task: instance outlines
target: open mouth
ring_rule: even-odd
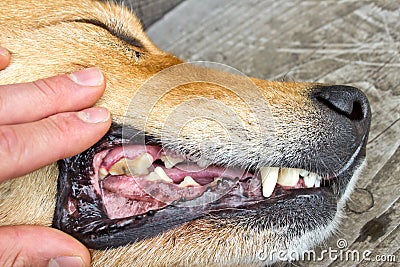
[[[227,194],[234,193],[242,197],[255,199],[279,197],[284,190],[292,190],[302,188],[319,188],[322,180],[324,187],[329,186],[329,180],[325,179],[315,173],[309,172],[303,169],[270,167],[264,167],[255,173],[239,169],[210,165],[202,161],[193,162],[180,155],[164,150],[161,146],[149,145],[126,145],[104,150],[95,154],[93,162],[94,174],[90,177],[96,194],[100,195],[105,212],[110,219],[125,218],[135,216],[144,216],[149,213],[153,214],[159,210],[168,206],[182,204],[201,198],[202,202],[197,201],[198,204],[207,204],[222,198]],[[233,186],[229,187],[219,186],[227,180]],[[239,203],[225,202],[225,205],[233,207]],[[240,192],[236,190],[240,188]]]
[[[320,175],[300,168],[266,167],[246,170],[232,167],[217,166],[201,160],[194,160],[184,155],[177,154],[161,147],[158,142],[131,129],[133,137],[126,141],[122,136],[122,127],[114,124],[109,133],[92,148],[74,157],[59,162],[60,175],[58,186],[58,197],[53,226],[73,235],[90,248],[101,249],[116,247],[154,236],[179,225],[206,216],[230,216],[239,212],[247,212],[263,210],[269,213],[282,213],[280,205],[289,201],[304,199],[304,208],[314,209],[315,199],[333,211],[323,215],[325,221],[334,216],[339,191],[343,191],[351,177],[355,163],[342,172],[343,177]]]

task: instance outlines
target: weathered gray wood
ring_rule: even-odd
[[[336,248],[336,242],[340,237],[348,241],[348,249],[371,250],[373,255],[395,255],[398,263],[362,261],[335,261],[326,259],[322,262],[298,262],[293,266],[394,266],[400,262],[400,215],[398,211],[400,203],[400,58],[400,1],[382,0],[305,1],[299,0],[277,1],[250,0],[246,1],[212,0],[187,0],[149,28],[148,33],[160,47],[188,61],[201,60],[221,62],[236,68],[248,75],[269,79],[285,79],[301,81],[313,81],[340,84],[350,84],[363,90],[370,100],[373,116],[368,149],[368,164],[357,184],[357,188],[346,208],[345,216],[339,232],[329,240],[322,248]]]
[[[145,29],[156,21],[163,17],[166,13],[175,7],[179,4],[185,0],[166,0],[168,1],[162,0],[117,0],[115,1],[120,2],[128,7],[135,12],[135,13],[141,21]],[[103,0],[106,1],[111,1],[109,0]]]

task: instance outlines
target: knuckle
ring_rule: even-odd
[[[33,84],[42,95],[44,98],[45,99],[52,99],[57,100],[61,97],[60,94],[61,93],[60,89],[55,86],[55,84],[54,84],[47,79],[43,79],[35,81],[34,80]]]
[[[21,238],[16,230],[11,227],[7,227],[10,231],[6,235],[6,239],[8,239],[8,246],[2,246],[2,250],[0,252],[0,266],[14,266],[12,267],[26,266],[27,264],[27,260],[24,256],[23,249],[18,242],[12,242]]]
[[[21,255],[21,251],[13,251],[10,249],[3,251],[0,254],[0,258],[1,256],[0,262],[1,266],[8,266],[19,267],[26,266],[27,262]]]
[[[23,148],[23,143],[18,137],[18,135],[14,128],[5,126],[1,127],[0,128],[0,145],[1,153],[15,161],[18,161],[18,158],[14,158],[19,156],[24,149]]]
[[[57,114],[59,115],[52,116],[48,118],[47,129],[46,128],[48,139],[52,138],[51,143],[63,144],[62,146],[67,148],[70,147],[68,143],[72,136],[74,131],[74,126],[72,121],[69,115],[63,114]],[[68,152],[64,149],[60,149],[57,153],[57,158],[60,159],[65,158]]]

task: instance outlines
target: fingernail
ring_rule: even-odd
[[[77,113],[77,116],[83,121],[89,123],[99,123],[108,121],[110,117],[110,113],[107,109],[99,107],[94,107],[92,108],[86,109],[81,111]]]
[[[8,56],[9,54],[8,50],[3,47],[0,46],[0,55],[3,56]]]
[[[83,69],[73,73],[68,76],[76,83],[83,86],[98,86],[102,84],[104,79],[103,75],[98,68],[89,68],[87,69]]]
[[[85,266],[83,261],[80,257],[70,256],[61,256],[50,260],[48,266],[49,267],[83,267]]]

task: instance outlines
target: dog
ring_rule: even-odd
[[[290,251],[301,253],[326,239],[338,225],[343,205],[350,194],[364,164],[371,114],[367,98],[360,90],[349,86],[260,80],[246,77],[216,64],[197,64],[185,63],[176,57],[160,50],[149,40],[135,15],[125,8],[112,3],[95,2],[91,0],[69,1],[30,0],[22,2],[3,0],[0,12],[0,44],[12,51],[12,61],[9,67],[0,72],[0,84],[25,82],[94,66],[102,69],[107,81],[107,89],[96,105],[108,108],[113,113],[113,124],[107,134],[94,146],[80,154],[0,185],[1,204],[0,209],[0,225],[35,224],[55,227],[71,234],[91,249],[93,266],[262,266],[290,258]],[[284,259],[279,258],[273,251],[283,251]]]

